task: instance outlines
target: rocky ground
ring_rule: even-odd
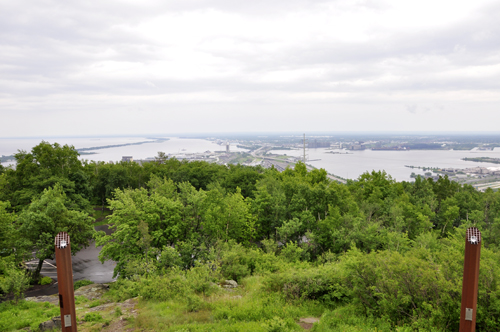
[[[129,328],[131,318],[137,317],[137,312],[136,305],[138,301],[137,298],[127,300],[119,303],[102,301],[103,296],[109,289],[109,284],[92,284],[84,286],[75,291],[76,305],[76,311],[78,326],[78,330],[83,332],[88,331],[133,331],[133,328]],[[42,331],[49,331],[53,329],[57,329],[61,327],[61,317],[55,317],[50,320],[40,324],[39,329]],[[58,294],[47,296],[26,297],[26,301],[41,302],[48,302],[54,305],[59,305]]]
[[[109,284],[91,284],[80,288],[75,291],[76,312],[78,328],[79,332],[104,331],[135,331],[136,327],[134,323],[140,310],[137,306],[139,302],[138,298],[129,299],[122,302],[112,302],[109,296],[104,296],[109,289]],[[238,295],[238,289],[240,289],[238,283],[232,280],[227,280],[218,285],[218,286],[225,291],[231,300],[241,300],[243,295]],[[58,316],[42,323],[38,327],[40,331],[55,331],[61,329],[61,318]],[[59,305],[58,294],[45,296],[26,297],[26,301],[41,302],[47,302],[55,306]],[[305,330],[311,330],[314,323],[318,322],[319,318],[311,317],[300,318],[297,324]],[[26,332],[31,330],[29,328],[25,328]]]

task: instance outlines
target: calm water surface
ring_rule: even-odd
[[[62,145],[72,145],[76,148],[86,148],[149,141],[151,142],[145,144],[94,150],[85,152],[95,152],[95,154],[89,155],[82,155],[80,159],[85,159],[99,161],[120,161],[123,156],[133,156],[134,159],[144,159],[156,156],[159,151],[173,155],[193,153],[198,153],[208,151],[225,151],[225,145],[219,145],[210,141],[199,139],[185,139],[173,137],[166,141],[156,142],[152,139],[137,137],[112,137],[110,138],[48,138],[44,140],[52,144],[56,142]],[[32,147],[37,145],[43,140],[30,138],[28,139],[0,139],[0,155],[10,155],[15,153],[19,150],[30,151]],[[237,151],[248,151],[236,147],[236,145],[231,145],[230,150],[234,152]],[[6,165],[9,163],[2,163]]]
[[[306,162],[318,168],[323,168],[329,172],[342,177],[347,178],[354,179],[365,172],[375,170],[375,171],[384,170],[398,181],[411,181],[410,176],[412,172],[419,174],[424,174],[422,170],[406,168],[405,165],[432,167],[441,167],[464,168],[480,166],[485,167],[500,167],[500,164],[484,163],[479,163],[461,160],[462,158],[469,157],[487,157],[500,158],[500,150],[486,151],[470,150],[472,151],[424,150],[396,151],[374,151],[370,150],[358,151],[335,150],[319,149],[309,149],[306,153],[311,161]],[[272,153],[286,154],[299,157],[303,155],[303,151],[299,150],[277,150]],[[339,154],[333,154],[327,152],[339,152]]]

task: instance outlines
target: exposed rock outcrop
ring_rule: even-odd
[[[57,294],[55,295],[45,296],[41,296],[29,297],[25,298],[26,301],[37,302],[48,302],[52,304],[57,305],[59,304],[59,299],[57,295]]]
[[[93,300],[101,298],[103,294],[107,292],[109,289],[109,285],[107,284],[89,284],[91,285],[87,285],[80,288],[75,291],[75,296],[85,296],[88,300]]]
[[[61,317],[59,316],[57,316],[48,321],[44,322],[39,325],[39,330],[42,331],[49,331],[53,329],[61,329]]]
[[[232,280],[226,280],[220,285],[224,288],[229,288],[227,289],[236,288],[238,287],[238,283],[236,281]]]

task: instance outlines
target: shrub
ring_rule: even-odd
[[[95,300],[88,305],[89,308],[93,308],[98,306],[102,304],[100,299],[96,300]]]
[[[304,249],[300,248],[295,242],[288,242],[286,246],[281,251],[280,255],[284,257],[287,261],[291,262],[295,262],[300,261],[304,253]]]
[[[311,299],[321,300],[327,303],[337,302],[345,296],[345,291],[342,285],[340,267],[336,264],[326,264],[326,265],[314,268],[302,269],[290,269],[285,272],[272,274],[268,275],[264,281],[264,287],[269,291],[275,291],[281,293],[286,300]]]
[[[74,284],[74,290],[77,290],[79,288],[88,285],[93,284],[95,283],[89,280],[84,279],[82,280],[76,281]]]
[[[187,271],[186,271],[185,275],[190,288],[197,294],[203,294],[207,296],[218,290],[218,288],[215,283],[220,279],[219,271],[215,270],[216,271],[212,270],[208,264],[201,264]]]
[[[197,296],[193,294],[191,294],[186,296],[187,306],[188,313],[189,312],[196,312],[200,310],[204,307],[204,304],[202,300]]]
[[[103,316],[102,318],[101,314],[93,312],[92,312],[85,314],[84,319],[85,322],[99,322],[103,321]]]
[[[180,256],[180,253],[174,248],[168,246],[164,246],[158,259],[158,267],[163,269],[167,269],[171,268],[175,266],[182,267],[183,262]]]
[[[262,326],[265,330],[267,332],[287,332],[292,331],[289,327],[287,322],[281,318],[276,316],[271,319],[267,320]]]
[[[260,251],[243,247],[242,245],[231,241],[227,243],[220,244],[218,249],[221,251],[221,271],[224,278],[238,281],[247,276],[252,275],[255,269],[257,261],[262,254]]]
[[[29,286],[29,279],[24,270],[13,267],[8,267],[5,271],[4,277],[0,279],[0,287],[4,293],[13,295],[16,302],[23,297],[24,292]]]
[[[153,276],[149,278],[141,278],[139,282],[140,284],[139,294],[145,299],[163,301],[178,298],[182,299],[190,291],[188,282],[184,274],[180,271],[174,268],[169,274],[162,276]]]
[[[414,329],[426,331],[433,330],[458,330],[460,314],[461,290],[463,270],[463,249],[464,243],[462,234],[459,239],[449,238],[442,241],[448,244],[438,252],[423,248],[418,248],[403,255],[399,253],[387,251],[363,254],[356,250],[349,252],[343,259],[343,282],[347,287],[347,294],[360,312],[377,317],[385,317],[391,321],[409,325]],[[496,329],[500,321],[500,307],[497,300],[500,296],[500,290],[494,276],[498,275],[499,271],[498,265],[499,255],[485,248],[481,252],[481,261],[479,279],[478,314],[476,324],[477,330],[491,331]]]
[[[138,280],[134,281],[127,279],[121,278],[116,281],[110,284],[110,289],[106,295],[110,297],[116,302],[121,302],[126,300],[132,298],[139,296],[141,285]]]
[[[123,315],[123,313],[120,306],[117,306],[115,309],[114,315],[116,316],[114,317],[118,317]]]
[[[40,281],[40,285],[47,285],[52,283],[52,279],[49,277],[42,277]]]

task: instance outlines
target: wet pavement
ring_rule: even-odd
[[[103,264],[98,260],[98,255],[102,247],[96,247],[94,241],[91,241],[89,247],[81,250],[74,256],[72,256],[72,262],[74,282],[85,279],[90,280],[96,283],[106,283],[117,280],[113,278],[113,271],[116,265],[115,261],[107,261]],[[41,272],[42,276],[49,276],[57,282],[45,288],[24,293],[26,297],[57,294],[58,293],[56,264],[55,260],[45,260]],[[105,231],[108,235],[112,232],[108,229],[108,225],[95,226],[96,231]]]

